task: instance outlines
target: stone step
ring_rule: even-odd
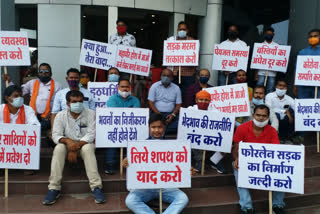
[[[90,214],[101,213],[118,213],[125,214],[132,213],[125,207],[125,198],[127,193],[122,192],[118,193],[110,193],[106,194],[106,203],[101,205],[95,204],[91,195],[92,194],[64,194],[53,206],[43,206],[41,203],[45,195],[30,195],[10,194],[9,198],[5,199],[1,196],[0,201],[0,213],[62,213],[75,214],[86,213]],[[200,188],[184,189],[189,198],[189,203],[187,207],[182,213],[185,214],[193,214],[218,213],[239,214],[238,195],[236,188],[233,186],[223,186],[225,187],[205,188]],[[308,207],[320,203],[320,177],[306,178],[305,187],[305,195],[291,194],[286,194],[285,203],[286,201],[286,209],[291,210],[303,207]],[[258,213],[265,213],[268,209],[267,191],[262,191],[252,190],[251,192],[254,203],[254,207]]]

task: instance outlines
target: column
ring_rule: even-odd
[[[72,67],[80,69],[79,62],[81,40],[81,5],[70,5],[48,4],[38,4],[38,44],[39,64],[45,62],[51,64],[54,80],[60,82],[64,87],[68,87],[65,79],[67,70]]]
[[[118,7],[109,6],[108,9],[108,42],[110,42],[109,40],[111,35],[115,34],[116,32],[117,34],[116,26],[116,22],[118,18]]]
[[[207,68],[210,72],[211,76],[209,84],[216,86],[218,77],[218,71],[211,70],[212,66],[212,61],[214,46],[215,43],[220,43],[221,27],[221,23],[223,0],[208,0],[207,13],[205,17],[200,18],[199,23],[199,35],[198,35],[200,42],[200,57],[199,68]]]
[[[180,22],[185,20],[185,14],[179,13],[173,13],[169,20],[169,37],[175,35],[176,35],[178,24]]]

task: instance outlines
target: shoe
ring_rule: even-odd
[[[105,168],[104,173],[108,175],[112,175],[116,173],[114,171],[109,169],[106,169]]]
[[[104,203],[105,202],[105,198],[101,188],[96,187],[93,191],[93,194],[95,199],[95,203],[100,204]]]
[[[273,212],[276,214],[285,214],[284,208],[282,207],[273,207]]]
[[[60,196],[60,191],[56,190],[49,190],[46,196],[44,202],[43,200],[43,205],[51,205],[55,203],[56,201]]]
[[[243,210],[241,210],[241,213],[244,214],[254,214],[254,209],[250,208],[249,209]]]
[[[227,171],[224,166],[221,160],[219,163],[218,161],[218,164],[211,163],[211,168],[215,169],[218,173],[222,174],[226,174],[227,172]]]

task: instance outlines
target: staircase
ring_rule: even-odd
[[[44,147],[41,152],[41,163],[40,170],[34,175],[24,175],[23,170],[9,170],[9,196],[7,199],[3,198],[4,186],[4,177],[0,175],[0,213],[87,213],[91,214],[98,213],[114,213],[125,214],[132,213],[125,207],[125,200],[127,193],[125,175],[121,179],[119,174],[109,176],[103,173],[103,150],[96,150],[100,174],[102,175],[104,191],[106,196],[106,203],[101,205],[95,204],[89,188],[88,182],[82,162],[76,167],[66,164],[64,172],[64,178],[62,186],[62,195],[53,206],[43,206],[42,202],[47,192],[48,179],[50,171],[50,167],[52,148]],[[240,214],[240,209],[238,203],[238,194],[236,188],[233,174],[220,175],[214,170],[207,168],[204,176],[197,175],[192,177],[192,189],[183,189],[189,197],[189,204],[183,212],[185,214],[204,214],[211,213]],[[320,153],[316,153],[315,136],[311,134],[306,137],[305,143],[306,147],[305,178],[305,195],[287,194],[285,200],[287,213],[291,214],[314,213],[320,213]],[[253,190],[251,192],[254,203],[254,207],[258,213],[267,213],[268,209],[268,192]],[[157,213],[157,202],[154,202],[155,209]]]

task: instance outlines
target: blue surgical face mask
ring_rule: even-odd
[[[252,98],[252,103],[255,105],[260,105],[264,104],[264,101],[265,100],[261,99]]]
[[[206,84],[208,82],[209,78],[207,77],[200,77],[199,80],[202,84]]]
[[[24,102],[24,98],[22,97],[16,97],[18,98],[14,98],[12,103],[10,104],[13,106],[17,108],[20,108],[22,106]]]
[[[164,85],[170,85],[171,81],[171,79],[170,78],[166,76],[162,76],[161,79],[161,83]]]
[[[110,74],[108,77],[108,81],[111,82],[118,82],[119,80],[119,76],[115,74]]]
[[[187,34],[187,32],[183,30],[179,30],[181,31],[178,31],[178,37],[181,38],[186,38]]]
[[[77,102],[75,103],[71,103],[70,106],[70,111],[74,113],[79,114],[83,111],[84,107],[82,102]]]

